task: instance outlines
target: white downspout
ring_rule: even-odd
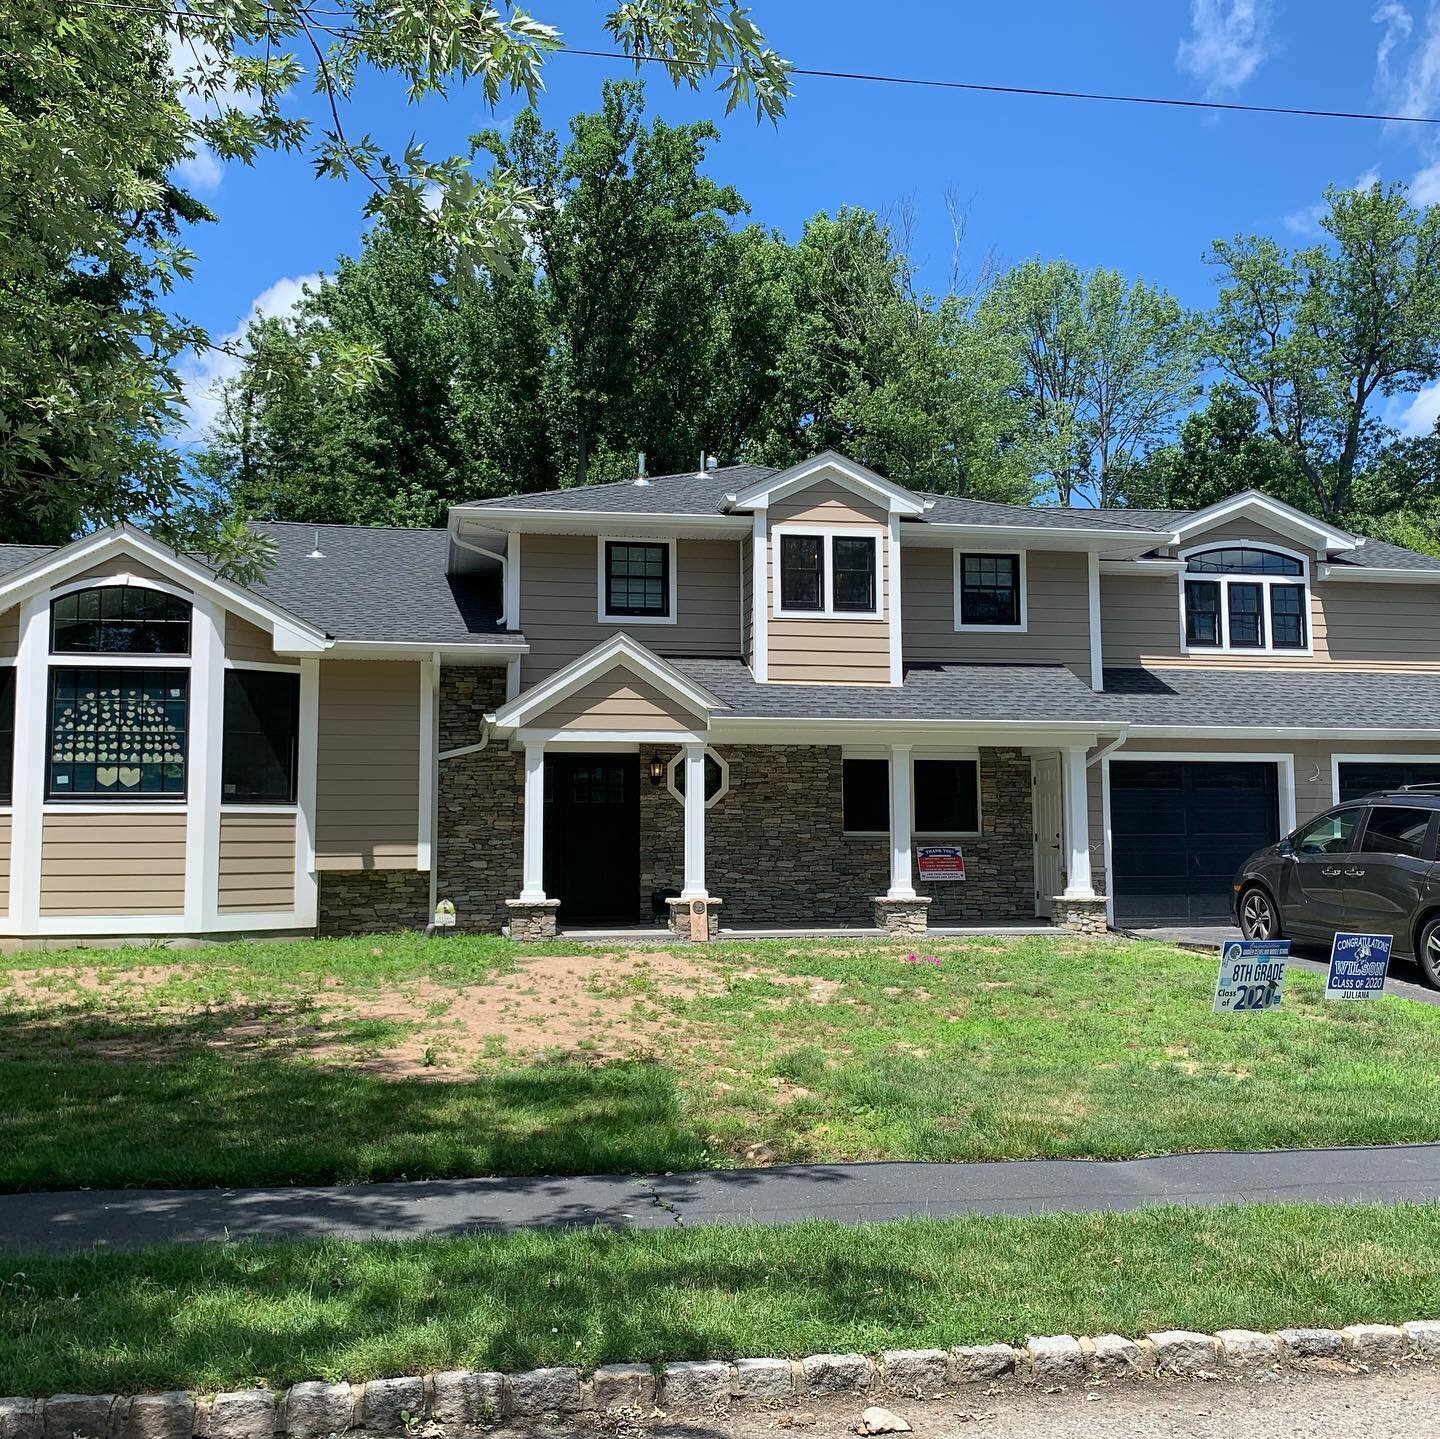
[[[502,588],[502,604],[499,619],[502,626],[509,627],[511,619],[506,612],[505,598],[508,594],[508,557],[505,553],[488,549],[464,538],[458,532],[451,534],[451,539],[458,547],[498,562],[501,568]]]

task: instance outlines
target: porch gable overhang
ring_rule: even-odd
[[[123,522],[72,541],[8,573],[0,584],[0,609],[5,609],[41,590],[53,588],[116,556],[133,558],[272,634],[276,653],[301,655],[322,653],[334,643],[324,630],[242,586],[221,577],[204,565],[170,548],[140,529]]]
[[[1175,544],[1180,545],[1228,519],[1245,518],[1259,522],[1295,540],[1311,545],[1322,553],[1356,550],[1365,544],[1364,538],[1323,522],[1287,504],[1254,490],[1248,490],[1188,515],[1175,526]]]
[[[548,712],[592,682],[620,669],[647,683],[695,719],[693,730],[667,731],[662,735],[645,729],[617,731],[607,737],[613,740],[698,739],[704,736],[714,712],[725,709],[724,702],[705,686],[622,631],[484,718],[496,736],[525,738],[527,733],[548,734],[551,728],[543,723]],[[584,738],[588,732],[580,729],[571,737]]]

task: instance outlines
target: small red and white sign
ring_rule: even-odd
[[[966,877],[965,861],[962,849],[957,846],[922,846],[917,849],[918,874],[922,881],[939,882],[965,881]]]

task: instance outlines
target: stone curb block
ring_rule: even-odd
[[[601,1366],[587,1382],[576,1367],[542,1368],[515,1374],[464,1370],[373,1380],[366,1384],[301,1382],[282,1395],[263,1389],[222,1392],[207,1400],[185,1390],[134,1396],[58,1394],[45,1399],[0,1397],[0,1439],[277,1439],[323,1439],[355,1429],[398,1434],[425,1416],[444,1424],[488,1426],[513,1415],[528,1418],[619,1408],[717,1411],[733,1399],[773,1402],[864,1392],[876,1388],[926,1395],[942,1393],[948,1385],[989,1384],[1007,1378],[1055,1388],[1095,1380],[1165,1376],[1212,1377],[1223,1368],[1278,1368],[1327,1358],[1366,1368],[1440,1359],[1440,1320],[1418,1320],[1396,1325],[1366,1323],[1335,1329],[1295,1328],[1269,1333],[1231,1328],[1211,1334],[1163,1330],[1135,1340],[1116,1334],[1031,1336],[1023,1349],[1004,1344],[885,1351],[877,1363],[862,1354],[818,1354],[795,1361],[778,1356],[665,1364],[659,1378],[647,1363]]]

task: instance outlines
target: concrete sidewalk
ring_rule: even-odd
[[[593,1224],[641,1228],[747,1222],[778,1224],[815,1216],[843,1223],[921,1216],[1121,1211],[1157,1204],[1211,1206],[1233,1202],[1387,1202],[1440,1200],[1440,1144],[1264,1152],[1191,1154],[1127,1161],[1048,1160],[959,1164],[891,1163],[789,1166],[647,1177],[601,1176],[475,1179],[246,1190],[137,1190],[0,1195],[0,1249],[63,1251],[97,1246],[128,1248],[169,1241],[301,1238],[388,1239]]]

